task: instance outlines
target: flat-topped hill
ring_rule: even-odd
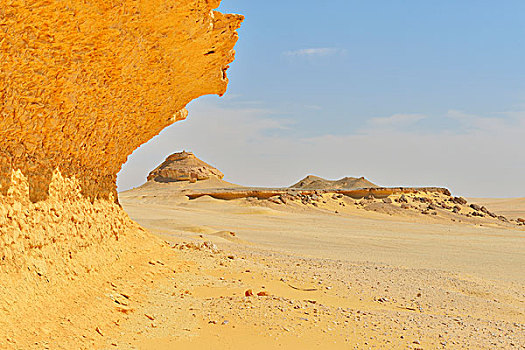
[[[212,179],[211,178],[223,179],[224,175],[221,171],[199,159],[191,152],[182,151],[173,154],[167,157],[165,161],[155,169],[149,173],[147,180],[152,181],[165,183],[169,182],[188,181],[193,182]]]
[[[358,178],[352,177],[345,177],[341,179],[337,180],[329,180],[313,175],[309,175],[295,184],[289,187],[291,188],[310,189],[348,189],[371,188],[375,188],[380,187],[375,184],[369,181],[363,177]]]

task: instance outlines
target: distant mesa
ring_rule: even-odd
[[[328,180],[317,176],[309,175],[295,184],[288,188],[309,189],[348,189],[350,190],[364,188],[379,188],[379,186],[369,181],[363,177],[358,178],[352,177],[345,177],[341,179],[337,180]]]
[[[164,183],[184,181],[195,182],[212,178],[223,179],[224,175],[221,171],[206,163],[199,159],[191,152],[182,151],[173,154],[167,157],[165,161],[155,169],[149,173],[147,180],[151,182],[151,181]]]

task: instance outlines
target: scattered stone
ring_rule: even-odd
[[[470,207],[471,208],[476,211],[481,211],[482,207],[476,204],[471,204]]]
[[[281,196],[275,196],[268,198],[268,201],[276,204],[283,204],[283,202],[281,198]]]
[[[452,202],[460,205],[466,205],[468,203],[466,199],[462,197],[455,197],[451,199]]]

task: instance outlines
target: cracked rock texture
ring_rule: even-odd
[[[0,195],[6,195],[10,186],[12,172],[19,169],[28,180],[30,201],[34,203],[48,198],[51,180],[57,168],[65,178],[76,177],[84,196],[90,199],[116,197],[116,175],[127,158],[134,150],[171,124],[186,117],[187,112],[184,108],[191,100],[206,94],[224,94],[228,82],[225,72],[234,57],[234,46],[238,37],[236,31],[244,17],[237,15],[225,15],[213,10],[221,4],[219,0],[149,1],[116,0],[57,1],[0,0]]]
[[[71,321],[69,315],[81,315],[97,303],[87,297],[128,268],[132,270],[151,254],[162,253],[162,244],[134,223],[116,202],[116,175],[127,158],[135,149],[159,133],[162,129],[187,116],[186,103],[205,94],[224,94],[228,83],[225,71],[234,58],[234,48],[242,16],[222,14],[213,10],[221,3],[216,0],[183,0],[177,1],[133,0],[0,0],[0,348],[43,348],[37,341],[24,347],[13,345],[15,340],[27,342],[40,334],[76,334],[67,339],[82,340],[83,346],[70,345],[61,348],[96,348],[83,343],[91,341],[89,337],[81,338],[82,326],[65,327],[54,332],[49,330]],[[92,310],[83,321],[91,330],[107,315]]]
[[[167,182],[188,181],[193,182],[210,179],[211,177],[215,177],[219,179],[223,179],[224,175],[222,172],[201,160],[196,157],[193,153],[184,151],[182,152],[175,153],[166,158],[166,160],[149,174],[147,178],[148,181]]]

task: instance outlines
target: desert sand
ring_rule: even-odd
[[[223,200],[207,196],[191,199],[185,194],[201,190],[230,191],[239,188],[218,178],[193,183],[186,181],[163,183],[149,181],[139,188],[121,193],[120,200],[129,216],[168,244],[183,267],[178,273],[151,289],[140,310],[121,325],[126,335],[133,334],[133,339],[118,337],[113,341],[131,348],[170,348],[178,346],[189,348],[334,348],[428,349],[441,348],[462,349],[524,348],[525,319],[524,226],[497,221],[490,217],[469,217],[438,209],[435,216],[414,209],[386,210],[381,199],[359,199],[324,192],[312,203],[289,199],[286,203],[253,197]],[[407,199],[424,197],[435,201],[441,194],[419,192],[406,195]]]

